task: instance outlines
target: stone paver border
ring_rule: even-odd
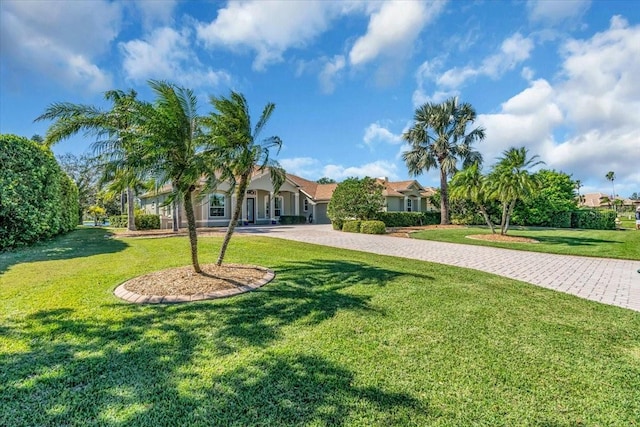
[[[264,276],[257,282],[232,288],[216,291],[209,293],[201,293],[190,295],[168,295],[164,296],[154,295],[142,295],[129,291],[125,287],[128,281],[119,285],[113,292],[116,297],[128,302],[138,304],[158,304],[162,303],[167,304],[180,303],[216,299],[229,297],[252,291],[261,287],[272,281],[275,276],[275,272],[270,269],[258,266],[249,266],[261,270],[265,272]]]

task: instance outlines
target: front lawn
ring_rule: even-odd
[[[528,227],[511,227],[507,235],[526,237],[536,239],[539,243],[526,243],[504,242],[469,239],[465,236],[481,234],[491,234],[490,230],[486,227],[473,226],[461,228],[437,228],[411,233],[411,238],[457,243],[497,247],[530,251],[571,255],[603,257],[622,259],[640,260],[640,231],[628,229],[622,230],[593,230],[559,229]]]
[[[232,240],[227,261],[262,265],[276,270],[276,280],[258,290],[235,298],[177,305],[131,305],[116,299],[111,292],[120,282],[139,274],[188,263],[188,240],[184,237],[152,239],[105,239],[106,229],[86,228],[32,249],[0,254],[0,426],[116,425],[329,426],[592,425],[637,426],[640,412],[640,313],[601,304],[484,273],[428,263],[251,236],[237,236]],[[202,263],[214,261],[221,238],[201,238]]]

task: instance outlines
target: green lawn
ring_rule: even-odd
[[[507,235],[535,238],[540,243],[514,243],[494,242],[467,238],[468,235],[487,234],[491,233],[488,227],[466,227],[457,229],[431,229],[414,233],[410,237],[419,239],[487,246],[548,253],[640,260],[640,231],[630,229],[620,230],[594,230],[558,229],[527,227],[511,227]]]
[[[105,229],[86,228],[38,247],[0,255],[0,426],[122,425],[174,425],[444,426],[479,425],[494,426],[634,426],[640,421],[640,313],[604,305],[492,275],[439,265],[257,237],[236,236],[232,241],[227,261],[254,263],[275,269],[276,280],[255,292],[228,299],[187,304],[138,306],[120,302],[111,292],[123,280],[150,271],[188,263],[188,240],[184,238],[105,240]],[[221,239],[203,238],[200,246],[203,262],[213,261]]]

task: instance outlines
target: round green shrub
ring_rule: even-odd
[[[359,233],[362,221],[360,220],[347,220],[349,221],[344,221],[343,228],[342,226],[342,231],[346,232],[350,232]]]
[[[360,228],[360,232],[366,234],[385,234],[386,228],[384,222],[375,220],[369,221],[362,221]]]

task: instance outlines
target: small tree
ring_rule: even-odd
[[[366,220],[375,219],[376,214],[383,209],[385,200],[382,194],[382,187],[375,179],[368,177],[360,179],[352,177],[345,180],[337,186],[329,203],[327,212],[329,217],[332,221],[343,221],[346,219],[353,219]]]
[[[332,184],[337,182],[334,179],[326,177],[323,177],[315,181],[319,184]]]
[[[96,226],[102,222],[106,214],[106,209],[102,207],[96,205],[92,205],[87,208],[87,213],[93,218],[95,227]]]
[[[527,157],[527,151],[526,147],[516,148],[513,147],[505,151],[489,176],[489,180],[493,195],[502,203],[501,235],[507,234],[509,227],[510,219],[517,201],[529,197],[533,192],[539,188],[538,182],[535,176],[530,173],[529,169],[545,162],[537,160],[538,156],[536,155],[530,158]]]
[[[489,199],[489,193],[487,187],[487,178],[481,174],[478,162],[472,165],[455,174],[450,184],[450,195],[453,200],[467,199],[476,205],[493,233],[495,233],[495,228],[489,216],[486,206],[486,204]]]

